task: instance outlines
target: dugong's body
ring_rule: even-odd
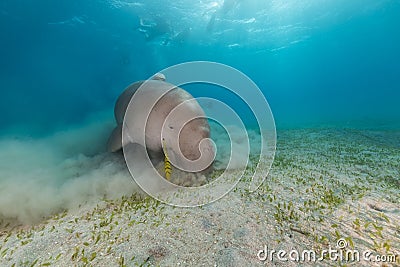
[[[189,93],[182,89],[160,79],[155,79],[146,81],[139,81],[128,86],[118,99],[115,106],[114,113],[117,125],[110,137],[108,144],[108,150],[112,152],[118,151],[125,145],[129,143],[142,143],[137,138],[145,131],[145,141],[146,149],[153,154],[162,154],[167,151],[172,163],[178,164],[180,168],[195,172],[208,168],[213,161],[215,156],[215,150],[213,144],[210,140],[210,128],[206,118],[204,112],[198,103]],[[126,138],[122,139],[122,127],[125,117],[125,125],[124,129]]]

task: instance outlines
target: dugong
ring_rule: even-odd
[[[210,171],[216,155],[214,144],[210,138],[210,127],[203,110],[195,99],[186,91],[165,81],[165,76],[157,73],[151,80],[135,82],[127,87],[117,99],[114,110],[115,119],[117,124],[108,141],[108,151],[113,152],[119,151],[122,147],[130,143],[142,143],[137,139],[145,130],[145,139],[146,149],[152,157],[168,158],[174,166],[186,171],[196,172]],[[124,136],[122,141],[122,136],[124,117],[125,119]]]

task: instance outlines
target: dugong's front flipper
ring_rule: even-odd
[[[122,147],[122,125],[118,125],[112,132],[108,140],[107,147],[107,151],[111,152],[115,152],[121,149]]]

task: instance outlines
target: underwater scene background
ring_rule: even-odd
[[[266,266],[268,259],[261,260],[257,253],[266,246],[276,249],[313,249],[317,252],[344,240],[346,248],[372,251],[374,255],[398,255],[387,265],[363,260],[361,266],[397,266],[400,262],[400,26],[400,1],[396,0],[45,0],[0,0],[0,266],[7,266],[201,266]],[[247,128],[247,136],[241,135],[233,125],[224,125],[234,133],[228,139],[226,131],[215,123],[211,123],[211,136],[216,143],[217,154],[210,180],[217,179],[229,162],[235,167],[225,170],[229,179],[240,179],[235,188],[218,201],[196,208],[176,208],[149,197],[134,183],[121,154],[106,152],[107,139],[115,125],[113,110],[116,99],[129,84],[145,79],[172,65],[191,61],[212,61],[232,66],[245,74],[257,84],[271,107],[277,129],[276,152],[258,159],[262,139],[248,106],[236,96],[214,85],[197,83],[181,86],[195,96],[206,96],[221,100],[237,111]],[[253,193],[247,185],[258,165],[263,168],[263,184]],[[347,266],[348,260],[318,262],[323,266]],[[172,169],[172,178],[186,180],[187,173]],[[237,157],[231,157],[231,143],[238,147]],[[250,157],[245,153],[248,140],[252,149]],[[302,262],[305,266],[315,266],[315,262]],[[299,261],[281,265],[298,266]],[[275,149],[275,141],[267,144]]]

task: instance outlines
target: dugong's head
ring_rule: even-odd
[[[161,138],[163,139],[163,144],[168,154],[169,159],[173,165],[185,171],[192,172],[204,172],[212,170],[212,165],[214,161],[216,152],[214,143],[210,138],[210,127],[203,111],[198,103],[195,99],[190,99],[179,105],[170,112],[165,121],[162,128]]]

